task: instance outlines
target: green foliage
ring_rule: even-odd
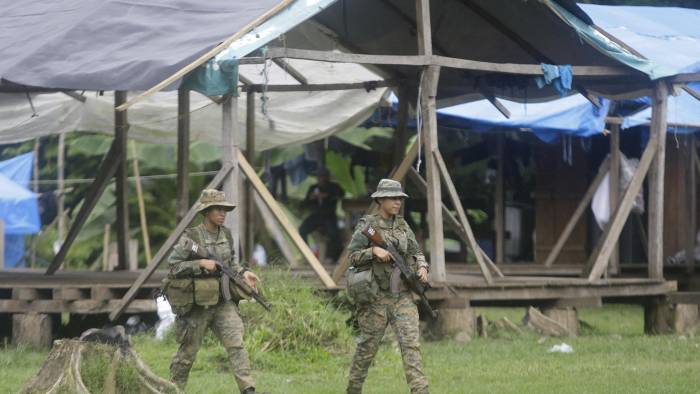
[[[360,168],[356,167],[354,169],[354,176],[350,174],[353,169],[350,165],[351,159],[333,151],[326,152],[326,165],[332,175],[334,181],[338,183],[342,187],[346,194],[356,198],[359,197],[363,197],[367,195],[364,172]]]
[[[358,127],[357,128],[349,129],[334,135],[336,137],[348,143],[367,150],[378,150],[376,145],[379,140],[385,140],[384,143],[391,140],[394,132],[393,128],[373,127],[370,128]]]

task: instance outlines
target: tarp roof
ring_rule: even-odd
[[[207,2],[154,0],[139,3],[114,0],[58,0],[51,2],[24,3],[0,0],[4,12],[0,22],[0,77],[14,83],[51,88],[102,90],[142,90],[151,87],[279,3],[279,0],[211,1]],[[616,66],[624,64],[637,71],[623,84],[610,84],[611,78],[578,78],[574,81],[604,94],[626,92],[646,85],[649,79],[667,75],[667,71],[633,55],[593,30],[585,13],[569,0],[516,1],[504,0],[432,0],[431,5],[433,40],[436,54],[485,62],[539,64],[543,62],[560,64]],[[305,0],[306,7],[322,3],[329,7],[313,18],[315,22],[325,26],[341,46],[358,53],[381,54],[417,54],[415,3],[392,0],[371,0],[337,1]],[[476,78],[486,78],[501,96],[518,98],[552,97],[552,89],[539,90],[533,86],[532,78],[512,78],[485,73],[477,73],[445,68],[441,74],[439,96],[443,98],[474,95]],[[417,67],[384,67],[389,74],[406,78],[414,84],[416,79]]]
[[[31,2],[7,0],[0,0],[0,78],[14,83],[40,87],[85,90],[146,90],[191,62],[277,4],[280,0],[210,0],[206,1],[186,0],[144,0],[140,1],[116,0],[60,0]]]
[[[667,121],[668,125],[668,132],[682,134],[695,132],[700,129],[700,101],[683,91],[677,96],[669,96],[668,101]],[[626,117],[623,122],[622,128],[628,128],[649,125],[651,120],[651,108],[647,108],[631,116]],[[700,92],[700,83],[692,83],[688,86]]]

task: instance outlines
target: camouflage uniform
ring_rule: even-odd
[[[413,232],[403,218],[398,215],[388,220],[383,219],[377,214],[364,216],[358,224],[348,247],[351,265],[361,270],[371,264],[373,271],[373,276],[379,287],[379,300],[368,304],[359,305],[356,313],[360,331],[360,337],[349,373],[348,393],[360,393],[370,365],[379,347],[387,326],[390,323],[397,336],[402,355],[406,379],[412,393],[428,393],[428,382],[422,368],[419,338],[419,320],[418,311],[411,294],[402,282],[398,293],[391,293],[390,280],[393,269],[392,264],[380,262],[374,258],[370,244],[366,237],[362,234],[362,230],[369,224],[379,231],[386,242],[391,242],[409,265],[411,270],[416,271],[421,267],[429,267]]]
[[[184,390],[187,383],[189,373],[208,327],[211,327],[228,354],[240,392],[253,389],[255,384],[251,374],[248,354],[243,346],[244,326],[236,303],[221,296],[218,304],[207,307],[193,305],[191,310],[183,315],[177,317],[176,328],[176,339],[180,346],[170,365],[171,380]],[[243,267],[233,262],[234,251],[230,230],[222,225],[216,233],[210,233],[203,224],[186,230],[169,257],[170,278],[205,277],[210,274],[199,267],[199,258],[192,256],[185,246],[187,238],[215,253],[235,271],[240,271]],[[230,285],[230,290],[235,302],[237,294],[234,287]]]

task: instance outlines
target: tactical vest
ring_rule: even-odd
[[[220,274],[195,276],[184,278],[175,278],[168,276],[164,281],[162,292],[166,297],[176,315],[181,316],[189,312],[194,305],[206,307],[218,304],[221,299],[220,288],[221,279]],[[220,228],[224,235],[222,240],[220,236],[214,241],[208,241],[201,226],[187,228],[183,234],[199,245],[206,248],[220,257],[223,263],[230,265],[233,240],[230,231],[224,227]],[[236,287],[230,282],[231,295],[233,302],[237,302],[241,299]],[[188,259],[199,259],[199,257],[192,255]]]

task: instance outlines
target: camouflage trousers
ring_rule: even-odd
[[[183,390],[187,384],[188,376],[207,330],[210,326],[226,350],[233,369],[238,388],[242,391],[255,385],[251,374],[248,354],[243,346],[243,340],[244,326],[237,306],[230,302],[221,302],[214,306],[206,308],[194,305],[191,311],[177,319],[177,341],[180,345],[178,350],[172,361],[170,368],[171,380]]]
[[[397,296],[385,295],[377,301],[366,306],[362,306],[358,311],[357,318],[360,330],[360,337],[350,370],[347,393],[361,393],[363,384],[367,376],[369,367],[378,350],[388,324],[392,326],[397,337],[401,352],[406,379],[412,393],[428,394],[428,382],[422,368],[419,339],[419,318],[417,308],[409,294],[403,293]]]

